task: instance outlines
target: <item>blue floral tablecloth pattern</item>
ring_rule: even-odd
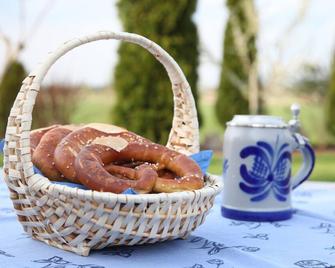
[[[182,239],[149,245],[126,247],[117,247],[96,251],[92,251],[89,257],[83,257],[51,247],[43,243],[33,240],[23,231],[14,214],[7,188],[2,179],[0,179],[0,267],[13,268],[19,267],[26,268],[72,268],[143,267],[148,268],[152,267],[209,268],[264,268],[275,268],[280,267],[291,268],[318,268],[335,267],[335,184],[307,182],[294,192],[293,202],[296,210],[292,219],[285,221],[264,223],[237,221],[223,218],[220,213],[221,196],[217,197],[215,204],[204,223],[186,240]]]

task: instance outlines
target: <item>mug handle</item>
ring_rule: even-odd
[[[308,179],[314,167],[315,163],[315,154],[307,138],[303,136],[298,133],[293,133],[293,137],[298,145],[296,149],[299,150],[303,157],[303,163],[297,174],[292,178],[292,189],[296,188],[306,180]]]

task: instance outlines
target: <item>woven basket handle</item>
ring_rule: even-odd
[[[181,69],[171,56],[157,44],[142,36],[136,34],[126,33],[119,33],[104,31],[72,40],[65,43],[54,52],[49,54],[47,60],[43,63],[23,81],[22,86],[14,103],[9,118],[6,132],[5,155],[5,171],[12,170],[15,176],[20,177],[16,172],[21,169],[15,165],[22,167],[26,178],[33,174],[30,151],[29,137],[31,128],[32,114],[33,107],[42,82],[50,67],[61,57],[69,51],[81,45],[91,42],[99,40],[115,39],[137,44],[149,51],[165,68],[172,84],[172,88],[174,96],[174,114],[172,126],[167,146],[177,151],[189,154],[198,152],[199,148],[199,135],[197,115],[193,96],[191,92],[190,87]]]

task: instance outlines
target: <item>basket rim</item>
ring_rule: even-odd
[[[105,202],[116,202],[126,203],[130,202],[137,203],[141,203],[145,201],[151,203],[157,202],[174,201],[196,198],[198,196],[200,197],[215,196],[222,191],[223,186],[222,177],[207,174],[204,176],[205,180],[205,185],[203,188],[196,190],[166,193],[139,194],[135,195],[125,194],[119,194],[108,192],[101,192],[93,190],[74,188],[64,185],[54,184],[47,178],[39,174],[35,174],[28,180],[28,190],[35,192],[41,192],[52,195],[54,194],[58,195],[63,194],[86,201]]]

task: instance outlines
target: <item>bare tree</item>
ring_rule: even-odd
[[[26,11],[25,0],[20,0],[19,19],[19,35],[17,41],[12,41],[0,28],[0,40],[5,44],[5,65],[3,69],[3,74],[0,74],[0,136],[3,136],[5,132],[8,116],[13,103],[20,88],[22,81],[26,75],[25,69],[19,58],[20,53],[22,52],[29,38],[31,38],[41,24],[47,13],[50,9],[50,5],[51,1],[48,1],[35,19],[29,31],[26,31],[26,22],[25,17]]]
[[[20,30],[19,31],[18,41],[14,42],[8,37],[0,27],[0,42],[4,43],[5,49],[5,58],[4,65],[5,65],[3,69],[5,70],[7,65],[11,62],[17,60],[20,54],[24,49],[27,42],[31,40],[34,34],[38,31],[47,15],[50,11],[55,2],[50,0],[46,1],[44,5],[38,13],[28,31],[26,31],[26,0],[19,0],[19,8],[18,17]],[[0,74],[0,82],[1,80],[2,74]]]
[[[278,89],[283,87],[283,82],[287,76],[289,69],[291,72],[293,67],[300,67],[301,63],[295,59],[287,63],[286,68],[281,61],[285,52],[287,48],[287,44],[290,37],[293,32],[303,21],[307,12],[309,5],[310,0],[301,0],[301,4],[299,9],[296,15],[288,26],[283,32],[280,39],[277,42],[275,47],[276,51],[276,58],[272,64],[271,63],[271,68],[269,77],[265,86],[267,91],[275,91]],[[290,66],[291,68],[287,68]]]

